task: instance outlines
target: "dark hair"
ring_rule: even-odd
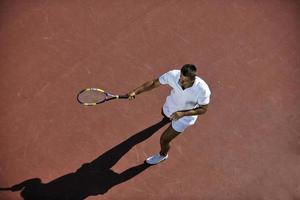
[[[191,64],[186,64],[182,66],[181,71],[182,75],[188,77],[193,80],[194,79],[195,79],[197,69],[195,65]]]

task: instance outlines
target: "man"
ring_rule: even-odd
[[[156,164],[168,158],[168,152],[170,148],[170,142],[187,128],[195,123],[198,115],[204,114],[207,110],[210,99],[210,90],[207,84],[200,78],[196,76],[196,66],[192,64],[186,64],[179,70],[172,70],[164,74],[158,78],[151,81],[146,82],[128,93],[130,100],[134,99],[136,95],[140,94],[158,87],[158,86],[167,84],[172,87],[171,93],[167,98],[162,110],[165,117],[168,117],[171,121],[171,125],[161,134],[160,143],[161,148],[160,152],[146,159],[147,164]]]

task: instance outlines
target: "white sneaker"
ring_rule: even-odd
[[[159,163],[167,159],[168,158],[168,154],[165,156],[163,156],[159,153],[156,154],[146,159],[146,163],[151,164],[149,165],[154,165]]]

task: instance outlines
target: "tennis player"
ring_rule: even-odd
[[[140,94],[158,87],[161,85],[169,85],[172,89],[170,95],[166,99],[166,101],[162,108],[163,114],[166,117],[171,121],[171,125],[162,133],[160,140],[160,145],[161,147],[160,152],[146,159],[146,162],[153,165],[165,160],[168,158],[168,152],[170,148],[170,142],[187,128],[196,122],[198,115],[206,113],[210,99],[210,90],[207,84],[200,77],[196,76],[197,67],[192,64],[186,64],[179,70],[172,70],[160,76],[159,78],[146,82],[128,93],[130,100],[134,99],[136,95]]]

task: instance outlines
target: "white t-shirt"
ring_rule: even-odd
[[[196,76],[193,86],[190,87],[183,90],[179,82],[181,72],[178,70],[172,70],[159,77],[159,82],[164,85],[167,84],[172,87],[171,93],[166,99],[166,101],[163,107],[164,114],[168,117],[172,114],[177,111],[194,109],[200,105],[205,105],[209,104],[211,92],[207,84],[200,78]],[[194,124],[198,116],[194,115],[195,116],[185,116],[177,120],[190,125]]]

